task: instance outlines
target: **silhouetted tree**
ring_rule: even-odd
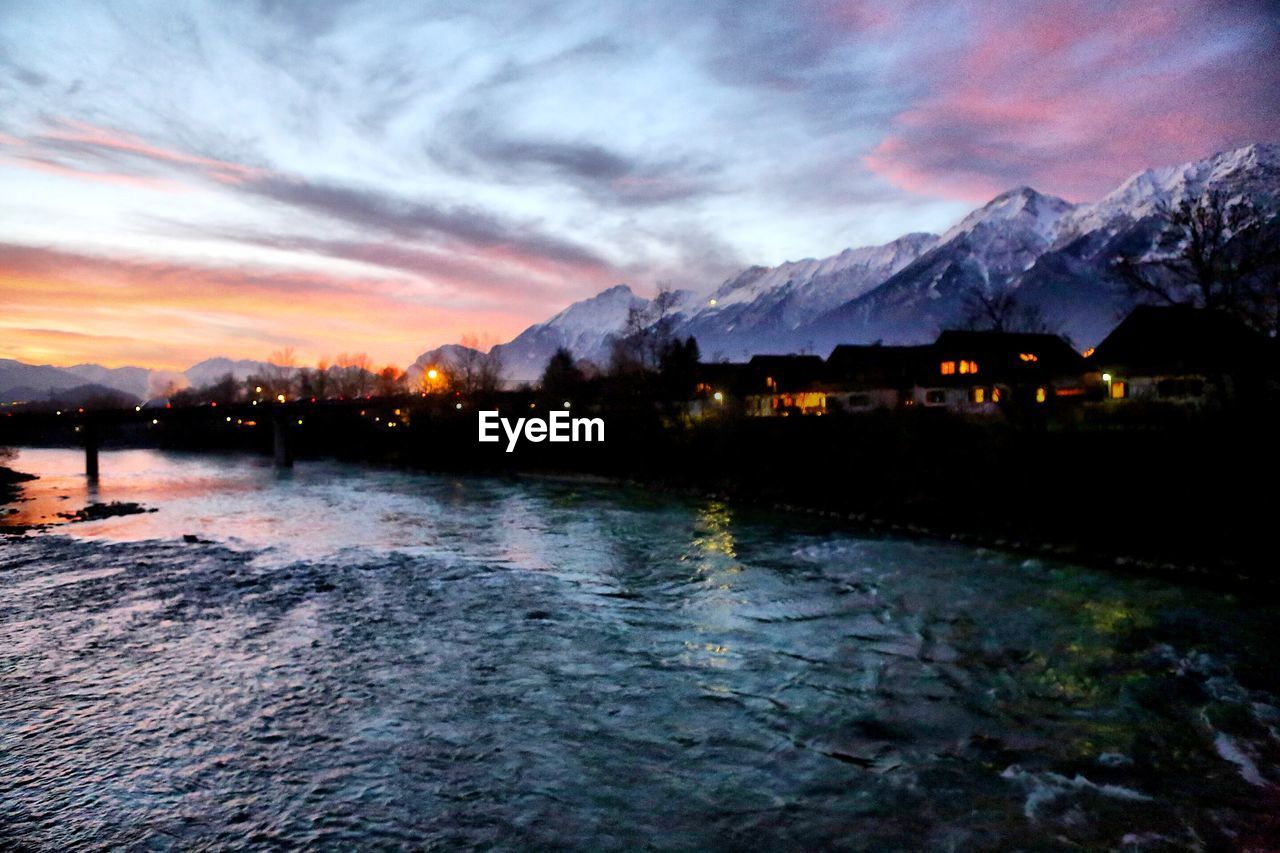
[[[1024,301],[1010,289],[997,289],[989,292],[981,288],[974,288],[965,295],[961,323],[964,328],[977,331],[1011,332],[1049,334],[1061,334],[1061,328],[1047,320],[1039,306]]]
[[[492,393],[500,388],[502,367],[500,356],[492,350],[485,352],[480,349],[482,345],[478,337],[473,335],[465,335],[460,339],[461,347],[455,353],[446,367],[446,373],[451,387],[466,394],[485,393]]]
[[[610,340],[610,375],[617,377],[636,377],[658,370],[661,357],[671,341],[675,318],[672,313],[678,301],[678,296],[668,285],[662,284],[656,295],[646,306],[630,306],[623,329]]]
[[[541,386],[544,391],[554,396],[570,396],[580,389],[585,380],[584,373],[576,362],[570,350],[561,346],[549,359],[541,379]]]
[[[659,371],[664,391],[673,398],[685,398],[691,393],[696,380],[700,354],[697,342],[693,337],[687,337],[684,341],[674,338],[667,340],[659,360]]]
[[[345,398],[362,397],[369,393],[373,383],[372,362],[366,353],[347,354],[343,353],[337,357],[333,375],[335,389],[339,395]]]
[[[1277,304],[1280,292],[1280,220],[1275,213],[1263,214],[1249,198],[1228,197],[1215,189],[1195,199],[1182,199],[1175,208],[1162,207],[1167,222],[1157,241],[1157,250],[1145,258],[1116,258],[1112,266],[1137,298],[1168,304],[1190,304],[1202,308],[1224,310],[1272,335],[1278,329]]]
[[[232,373],[228,372],[219,379],[202,389],[200,395],[204,400],[224,405],[236,402],[239,398],[241,391],[241,386]]]
[[[403,393],[405,376],[396,366],[388,365],[378,372],[375,382],[375,393],[382,397],[391,397]]]
[[[296,395],[296,382],[297,372],[295,355],[293,347],[288,347],[272,353],[259,378],[265,394],[270,397],[281,395],[292,397]]]

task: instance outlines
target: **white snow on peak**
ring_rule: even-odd
[[[911,233],[884,245],[845,249],[837,255],[820,259],[810,258],[787,262],[771,268],[759,266],[751,267],[723,284],[701,303],[702,312],[721,310],[734,305],[753,302],[761,297],[787,287],[800,287],[817,279],[829,280],[841,273],[840,279],[859,278],[863,286],[854,292],[842,294],[845,299],[853,298],[878,284],[928,250],[937,241],[936,234]]]
[[[1143,170],[1131,176],[1116,189],[1095,203],[1080,205],[1064,224],[1063,233],[1070,236],[1098,229],[1119,218],[1137,220],[1154,212],[1162,205],[1175,204],[1187,198],[1198,198],[1209,185],[1229,185],[1237,176],[1250,176],[1268,170],[1280,173],[1280,144],[1253,144],[1180,165]]]
[[[586,333],[603,333],[616,330],[624,324],[629,310],[633,307],[642,308],[649,302],[635,294],[627,284],[619,284],[591,297],[572,304],[540,325],[560,329],[571,337]]]
[[[1075,205],[1060,198],[1043,194],[1029,187],[1020,186],[999,195],[982,207],[970,213],[959,223],[944,233],[938,244],[943,245],[963,235],[971,234],[985,226],[992,226],[1004,230],[1016,229],[1041,238],[1045,244],[1053,242],[1064,219],[1075,209]]]

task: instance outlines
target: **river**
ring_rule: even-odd
[[[93,501],[135,501],[157,511],[64,525],[0,542],[0,844],[41,848],[354,847],[763,848],[927,849],[1122,847],[1141,849],[1275,847],[1280,840],[1280,670],[1275,665],[1280,608],[1202,589],[955,545],[868,535],[815,521],[583,482],[442,477],[317,461],[281,473],[254,457],[104,451],[100,485],[88,487],[75,450],[23,450],[12,466],[41,476],[27,487],[17,520],[44,521]]]

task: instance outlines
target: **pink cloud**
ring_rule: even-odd
[[[913,69],[938,81],[896,118],[889,134],[863,158],[866,166],[904,189],[978,201],[1021,183],[1076,199],[1096,198],[1131,173],[1151,166],[1193,159],[1234,145],[1280,138],[1280,120],[1275,109],[1258,109],[1258,104],[1274,104],[1280,77],[1269,23],[1250,28],[1244,11],[1233,12],[1199,0],[1153,6],[1091,0],[1071,0],[1063,3],[1002,5],[971,9],[972,32],[957,48],[922,59]]]

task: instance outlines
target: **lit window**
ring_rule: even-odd
[[[1082,352],[1083,357],[1087,358],[1092,356],[1095,352],[1095,348],[1090,347]]]
[[[978,371],[978,365],[976,361],[968,360],[961,360],[959,363],[959,368],[958,372],[961,374],[976,374]]]
[[[1034,353],[1024,352],[1019,354],[1020,360],[1024,362],[1038,362],[1038,356]]]
[[[1042,387],[1036,389],[1035,397],[1036,403],[1044,403],[1046,400],[1046,389]]]
[[[991,399],[993,403],[997,403],[1001,401],[1001,391],[998,387],[992,389]]]
[[[1127,395],[1127,382],[1116,380],[1110,384],[1110,396],[1114,399],[1124,399]]]
[[[953,361],[943,361],[940,368],[942,375],[953,375],[956,371],[956,363]]]
[[[985,389],[980,387],[972,389],[972,401],[975,403],[985,403]]]

